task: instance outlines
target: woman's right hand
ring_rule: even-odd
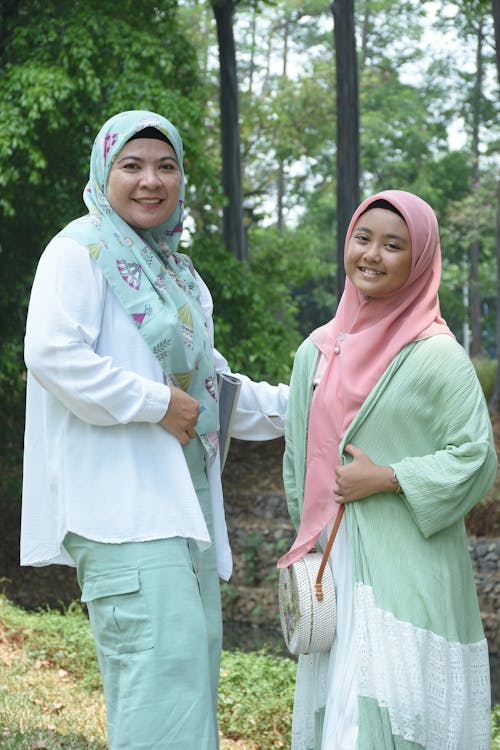
[[[195,437],[195,429],[199,414],[200,408],[198,401],[178,387],[170,386],[171,395],[169,405],[165,414],[159,423],[161,427],[173,434],[179,440],[182,445],[187,445],[191,439]]]
[[[349,463],[336,468],[335,473],[336,483],[334,487],[335,500],[340,503],[363,499],[379,492],[395,491],[396,485],[393,480],[394,473],[390,466],[382,466],[375,464],[365,452],[352,444],[344,446],[344,452],[351,456],[353,460]]]

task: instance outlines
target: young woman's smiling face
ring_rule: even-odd
[[[372,208],[362,214],[356,223],[346,249],[345,264],[346,274],[357,289],[367,297],[375,298],[386,297],[402,287],[409,277],[412,259],[411,241],[408,228],[402,217],[390,210],[382,208]]]
[[[113,209],[134,229],[150,229],[160,225],[170,217],[178,202],[182,176],[181,171],[174,149],[165,141],[148,138],[139,138],[126,143],[117,156],[109,173],[107,185],[107,197]]]

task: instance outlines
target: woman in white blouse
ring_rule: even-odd
[[[39,261],[29,305],[25,349],[28,372],[21,549],[21,565],[75,564],[92,626],[106,697],[109,748],[213,750],[219,746],[216,714],[217,688],[222,636],[219,579],[230,577],[232,565],[224,518],[217,433],[218,427],[217,373],[230,371],[226,361],[213,347],[212,296],[187,257],[177,252],[182,226],[184,179],[181,138],[171,123],[162,116],[147,111],[130,111],[114,116],[103,125],[92,148],[90,178],[83,195],[89,213],[65,227],[48,245]],[[240,438],[261,440],[281,436],[287,395],[287,386],[274,387],[239,375],[242,386],[232,434]]]

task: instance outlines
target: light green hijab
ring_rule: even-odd
[[[66,226],[59,235],[72,238],[87,246],[113,292],[132,319],[162,368],[166,384],[180,387],[200,402],[200,413],[196,429],[211,462],[217,450],[218,402],[212,349],[199,301],[200,294],[189,259],[177,252],[183,226],[183,213],[185,190],[182,141],[177,130],[166,118],[149,111],[132,110],[115,115],[104,124],[94,142],[91,155],[89,180],[83,195],[89,213]],[[112,208],[107,197],[107,181],[112,164],[127,141],[140,130],[154,127],[168,138],[176,154],[181,172],[181,184],[177,206],[166,222],[150,230],[134,230]]]

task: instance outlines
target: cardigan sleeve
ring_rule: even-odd
[[[306,467],[307,439],[308,423],[313,390],[313,381],[318,355],[318,351],[310,339],[306,339],[296,352],[290,384],[289,400],[285,424],[285,451],[283,461],[283,478],[288,509],[292,522],[297,530],[299,526],[303,504],[303,497]]]
[[[404,492],[403,498],[423,536],[427,538],[462,519],[471,508],[482,499],[493,483],[496,475],[497,461],[489,415],[481,388],[472,364],[462,348],[450,339],[441,345],[441,356],[435,356],[438,352],[433,344],[421,348],[425,359],[418,363],[422,376],[418,382],[420,392],[432,414],[432,418],[428,421],[428,434],[421,437],[435,448],[432,452],[405,457],[391,465]]]

